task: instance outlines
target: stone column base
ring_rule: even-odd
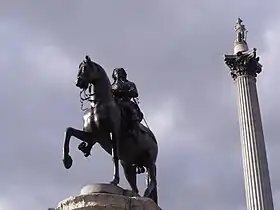
[[[55,210],[161,210],[151,199],[143,197],[138,196],[130,190],[125,190],[117,186],[109,184],[92,184],[94,185],[89,185],[82,188],[81,194],[77,196],[73,196],[60,202]]]

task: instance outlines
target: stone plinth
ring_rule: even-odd
[[[60,202],[55,210],[114,210],[161,210],[151,199],[143,197],[138,196],[130,190],[126,190],[116,186],[109,184],[95,184],[86,186],[81,189],[81,195],[73,196],[64,200]]]

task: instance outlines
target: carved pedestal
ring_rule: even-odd
[[[94,185],[89,185],[82,188],[81,194],[77,196],[73,196],[64,200],[60,202],[55,210],[115,210],[161,210],[151,199],[137,196],[131,191],[122,189],[122,188],[109,184],[92,184]]]

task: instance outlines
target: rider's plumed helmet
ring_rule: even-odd
[[[115,68],[113,71],[112,76],[114,80],[119,79],[127,79],[127,74],[125,70],[123,69],[125,68]]]

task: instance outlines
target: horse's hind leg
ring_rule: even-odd
[[[155,163],[151,163],[147,168],[147,187],[144,193],[144,197],[148,197],[152,199],[156,204],[158,203],[157,194],[157,186],[156,171],[156,167]]]
[[[136,167],[129,164],[125,164],[122,160],[121,163],[122,167],[123,166],[124,173],[127,180],[132,190],[138,194],[139,192],[138,187],[137,189],[136,173]]]
[[[114,167],[114,171],[113,180],[109,183],[116,185],[118,185],[120,181],[119,170],[119,142],[120,138],[119,131],[118,129],[114,129],[114,132],[112,132],[112,152]]]

